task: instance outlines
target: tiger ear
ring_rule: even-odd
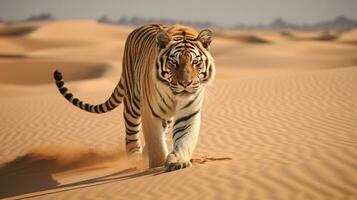
[[[200,32],[197,38],[195,39],[201,42],[204,48],[208,49],[212,41],[212,35],[213,35],[212,31],[208,29],[205,29],[201,31]]]
[[[171,40],[170,36],[169,35],[166,31],[162,30],[158,32],[156,37],[156,41],[159,47],[162,48],[162,49],[166,47],[167,45]]]

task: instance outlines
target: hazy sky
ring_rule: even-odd
[[[61,19],[96,19],[104,15],[114,19],[117,19],[124,16],[131,17],[136,16],[154,18],[166,18],[187,20],[194,21],[209,21],[225,25],[233,25],[242,23],[247,24],[269,23],[276,18],[280,17],[290,22],[299,23],[312,23],[332,19],[339,15],[343,15],[357,20],[357,0],[204,0],[110,0],[0,0],[0,17],[5,20],[18,20],[27,18],[29,15],[49,12],[55,17]]]

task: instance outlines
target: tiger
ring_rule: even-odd
[[[135,29],[128,35],[124,49],[121,78],[110,96],[104,103],[93,105],[84,102],[73,96],[64,83],[62,74],[59,70],[55,70],[54,75],[55,82],[60,93],[73,105],[85,111],[92,113],[107,113],[124,102],[123,116],[125,124],[125,139],[127,155],[133,160],[139,161],[143,159],[143,145],[140,138],[144,138],[145,148],[148,156],[149,168],[163,167],[167,172],[186,168],[192,166],[191,159],[198,140],[201,120],[201,109],[206,88],[212,81],[215,75],[215,65],[210,50],[213,33],[210,29],[204,29],[199,32],[189,26],[179,25],[148,24]],[[169,153],[166,142],[167,136],[172,133],[173,148]],[[143,137],[139,137],[142,131]]]

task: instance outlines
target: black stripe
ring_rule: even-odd
[[[54,74],[54,78],[57,82],[58,81],[62,80],[62,76],[61,72],[60,72],[57,70],[55,70]]]
[[[117,94],[120,98],[124,96],[124,94],[121,94],[119,90],[117,89],[119,88],[116,88],[117,92]]]
[[[197,94],[195,98],[193,99],[187,104],[183,107],[180,109],[184,109],[190,106],[196,101],[200,94],[201,93]]]
[[[151,31],[155,30],[154,27],[143,27],[140,31],[136,32],[136,36],[135,34],[133,40],[137,42],[141,40],[144,37],[146,37],[150,35],[151,34],[147,34]],[[158,31],[157,29],[156,31]]]
[[[77,106],[77,105],[80,100],[78,98],[74,98],[72,101],[72,104],[76,106]]]
[[[74,94],[68,93],[64,96],[67,100],[71,101],[69,100],[74,96],[72,95]]]
[[[168,81],[167,81],[160,76],[159,73],[156,73],[156,76],[157,80],[161,82],[166,85],[169,85]],[[156,65],[157,71],[159,71],[159,67],[160,66]]]
[[[158,105],[161,111],[165,114],[168,112],[161,106],[161,102],[157,102]],[[159,94],[159,95],[161,99],[161,101],[164,101],[161,95],[161,94],[157,89],[157,87],[155,87],[155,88]],[[166,102],[163,103],[166,105]]]
[[[83,103],[83,102],[79,100],[79,104],[78,107],[79,105],[82,109]]]
[[[60,88],[59,90],[62,95],[66,93],[68,90],[67,88],[63,87],[64,88]]]
[[[189,132],[186,132],[179,137],[175,139],[174,143],[175,143]]]
[[[176,135],[178,133],[185,130],[191,126],[190,124],[185,125],[187,126],[180,127],[176,129],[173,131],[173,135],[172,137],[173,139]]]
[[[140,100],[135,94],[134,96],[134,100],[137,100],[135,101],[140,102]]]
[[[132,140],[130,139],[126,139],[126,144],[132,143],[133,142],[137,142],[139,140],[137,139]]]
[[[154,117],[161,119],[163,119],[157,114],[156,113],[153,109],[152,107],[148,96],[146,92],[146,96],[148,103],[148,104],[152,114],[154,115]]]
[[[122,80],[120,80],[119,85],[120,88],[123,89],[124,89],[124,84],[123,86]]]
[[[137,127],[133,127],[133,128],[129,126],[125,126],[126,130],[128,130],[132,132],[138,131],[138,128]],[[131,130],[131,128],[132,128],[132,129]],[[133,129],[134,129],[134,130],[133,131]]]
[[[94,108],[95,112],[99,113],[100,112],[98,108],[100,106],[95,105],[97,106],[94,106]]]
[[[140,102],[138,98],[134,95],[134,97],[133,101],[132,101],[134,106],[139,110],[140,110],[140,108],[137,102],[137,101]]]
[[[205,76],[207,77],[203,80],[201,81],[205,83],[206,82],[211,78],[212,74],[212,67],[210,64],[208,71],[208,75]]]
[[[141,116],[139,115],[141,114],[137,113],[133,108],[132,112],[133,110],[132,116],[133,118],[137,118]]]
[[[133,131],[135,130],[126,129],[126,134],[129,135],[134,135],[139,133],[140,131],[141,130]]]
[[[161,65],[162,67],[164,64],[164,59],[162,55],[159,60],[159,62]]]
[[[151,105],[149,100],[148,99],[148,103],[151,111],[153,115],[157,118],[161,119],[161,117],[157,114],[155,113]]]
[[[111,110],[114,109],[115,105],[114,107],[111,102],[109,101],[111,100],[107,100],[105,103],[105,104],[107,108],[107,110]]]
[[[160,92],[157,87],[155,87],[157,92],[159,95],[161,99],[161,100],[166,106],[167,107],[170,109],[171,108],[167,103]]]
[[[125,115],[124,113],[124,117],[126,124],[132,127],[136,127],[140,125],[140,121],[139,124],[135,124],[130,121]]]
[[[103,104],[102,104],[98,106],[100,111],[100,112],[104,113],[105,111],[104,112]]]
[[[84,105],[85,110],[90,111],[89,109],[89,105],[90,104],[86,103]]]
[[[124,104],[125,110],[130,114],[132,114],[131,108],[130,110],[129,107],[127,106],[129,106],[127,102],[128,100],[129,99],[125,99]]]
[[[131,106],[130,108],[132,109],[129,109],[129,106],[128,103],[125,103],[130,100],[126,99],[128,101],[124,101],[124,105],[125,109],[129,115],[130,114],[133,118],[137,118],[141,115],[138,113],[133,109],[132,108]]]
[[[167,114],[167,113],[162,107],[160,103],[158,103],[158,105],[161,111],[165,114]]]
[[[199,110],[197,110],[197,111],[187,116],[183,117],[180,118],[176,120],[174,126],[175,126],[181,122],[186,121],[193,117],[194,116],[201,111]]]
[[[64,83],[64,81],[56,81],[56,84],[58,88],[59,88],[63,87]]]
[[[114,101],[118,104],[122,102],[118,99],[117,99],[115,94],[114,93],[111,97],[113,100],[114,98]],[[116,91],[113,92],[116,93]]]
[[[172,96],[168,95],[167,96],[173,104],[174,102],[175,104],[175,100],[170,97]]]
[[[151,36],[153,37],[154,35],[152,34],[156,34],[158,31],[159,30],[152,28],[154,27],[150,27],[148,28],[144,31],[142,32],[138,32],[138,34],[136,38],[135,39],[136,42],[140,44],[144,42],[140,42],[141,40],[146,39]]]

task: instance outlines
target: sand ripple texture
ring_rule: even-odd
[[[69,104],[57,93],[7,97],[1,97],[1,114],[0,147],[2,167],[0,173],[8,182],[0,181],[1,197],[16,198],[22,197],[52,199],[98,198],[103,199],[155,199],[159,197],[163,199],[350,199],[356,198],[357,134],[357,68],[351,67],[273,76],[227,79],[218,77],[215,83],[209,88],[203,110],[203,121],[199,143],[194,157],[203,159],[207,157],[232,159],[212,162],[197,163],[191,168],[170,173],[162,173],[162,169],[138,170],[133,168],[124,157],[124,140],[122,114],[122,107],[105,115],[95,115],[82,112]],[[110,93],[110,89],[87,92],[77,92],[78,96],[92,103],[105,99],[105,95]],[[18,191],[9,192],[3,189],[15,184],[11,180],[24,181]],[[24,177],[36,178],[40,185],[31,189],[31,183],[26,183]],[[82,156],[95,160],[86,164]],[[31,170],[31,165],[39,167],[43,170]],[[100,152],[96,149],[107,149]],[[46,159],[54,162],[46,163]],[[21,159],[20,155],[28,156]]]

